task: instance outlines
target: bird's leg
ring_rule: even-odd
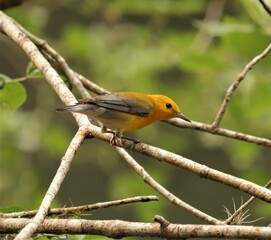
[[[110,144],[112,145],[116,144],[114,145],[122,145],[121,136],[122,138],[122,132],[113,131],[107,130],[108,129],[104,126],[101,126],[101,132],[104,133],[111,133],[112,135],[112,137],[110,141]]]
[[[115,145],[113,144],[123,146],[122,141],[122,132],[115,131],[114,133],[113,131],[113,135],[112,138],[110,142],[111,145]]]
[[[112,135],[112,139],[111,137],[110,144],[113,145],[119,145],[123,146],[122,141],[122,139],[130,141],[134,142],[133,143],[131,149],[132,150],[135,145],[141,142],[141,140],[137,139],[135,139],[128,137],[122,135],[122,131],[114,131],[106,130],[108,129],[104,126],[101,127],[101,132],[104,133],[111,133]]]

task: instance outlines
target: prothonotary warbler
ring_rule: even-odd
[[[176,117],[184,120],[190,122],[188,118],[180,112],[178,105],[173,100],[166,96],[160,95],[150,95],[133,92],[117,92],[98,96],[91,98],[80,99],[77,104],[58,108],[55,110],[62,112],[73,112],[86,114],[89,118],[97,120],[101,126],[101,132],[110,132],[106,129],[111,129],[114,134],[111,143],[115,140],[121,138],[124,131],[133,131],[144,127],[156,121],[165,120]]]

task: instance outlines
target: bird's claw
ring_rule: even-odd
[[[110,133],[112,134],[112,138],[110,140],[110,145],[114,146],[115,145],[123,147],[123,140],[127,140],[132,142],[130,149],[130,150],[134,151],[133,150],[136,144],[141,143],[141,140],[123,136],[122,135],[121,133],[112,131],[106,129],[106,127],[102,127],[101,130],[102,133]]]
[[[115,145],[123,146],[122,139],[120,137],[116,137],[114,133],[110,141],[110,143],[112,146]]]

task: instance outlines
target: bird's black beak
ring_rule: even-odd
[[[177,118],[180,118],[188,122],[190,122],[192,121],[185,116],[185,115],[180,112],[177,112],[176,115]]]

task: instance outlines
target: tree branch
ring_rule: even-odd
[[[222,128],[213,128],[213,125],[201,123],[201,122],[192,121],[191,123],[187,123],[181,120],[177,119],[172,119],[170,120],[164,121],[179,128],[187,128],[201,131],[209,133],[216,135],[219,135],[225,137],[232,138],[238,140],[244,141],[268,147],[271,147],[271,141],[270,139],[258,137],[234,131]]]
[[[111,138],[111,134],[102,134],[99,128],[90,124],[86,116],[81,114],[73,114],[77,122],[79,129],[71,143],[48,190],[38,212],[33,220],[28,220],[23,223],[28,224],[17,237],[16,239],[24,239],[30,237],[36,230],[43,221],[53,200],[59,189],[69,168],[75,153],[81,143],[88,133],[97,138],[110,142]],[[172,153],[143,143],[139,143],[134,146],[134,150],[143,154],[185,169],[203,177],[211,179],[241,190],[271,203],[271,191],[245,180],[243,180],[207,167]],[[20,46],[30,59],[42,73],[61,99],[65,104],[71,104],[76,102],[76,100],[56,72],[34,44],[29,39],[22,31],[23,28],[18,28],[18,24],[15,25],[13,20],[8,17],[4,13],[0,12],[0,30],[10,37],[16,44]],[[84,78],[71,70],[65,61],[55,50],[51,48],[45,42],[41,42],[39,46],[45,56],[53,58],[77,88],[82,96],[89,96],[86,90],[86,86],[93,91],[96,90],[99,94],[107,91],[94,84],[88,84]],[[228,91],[224,100],[227,103],[223,103],[214,123],[211,126],[214,134],[225,134],[225,130],[230,136],[237,135],[233,138],[241,139],[243,137],[238,133],[223,129],[217,128],[221,121],[225,112],[231,96],[238,85],[244,78],[247,73],[260,59],[264,57],[260,55],[253,59],[255,62],[251,61],[239,76],[236,85],[232,90]],[[123,139],[123,145],[127,148],[131,148],[131,142]],[[263,145],[270,146],[270,140],[264,142],[261,138]],[[246,135],[246,141],[250,140],[252,142],[252,136]],[[198,129],[197,123],[193,123],[191,128]],[[119,221],[112,221],[116,225]],[[70,224],[70,220],[64,224]],[[200,130],[204,130],[205,125]],[[6,219],[5,224],[10,219]],[[83,84],[77,82],[80,80]]]
[[[33,219],[27,223],[21,231],[16,237],[15,240],[20,240],[27,239],[33,235],[33,234],[44,220],[51,204],[59,190],[62,183],[71,165],[73,159],[77,150],[84,139],[86,134],[86,130],[79,129],[79,130],[74,137],[71,142],[66,152],[61,161],[61,163],[45,195],[37,213]]]
[[[170,201],[171,203],[188,211],[188,212],[209,223],[216,224],[224,224],[219,220],[195,208],[183,201],[173,194],[166,189],[151,177],[146,170],[123,149],[118,147],[116,147],[117,152],[121,155],[134,170],[141,176],[144,181]]]
[[[181,156],[175,154],[162,149],[157,148],[143,143],[135,144],[134,150],[152,158],[159,160],[184,169],[201,177],[216,181],[240,190],[265,201],[271,203],[271,190],[270,190],[258,185],[243,179],[239,178],[233,176],[208,167]]]
[[[70,219],[46,219],[37,230],[37,233],[60,234],[90,234],[106,236],[112,238],[136,237],[156,237],[170,239],[201,238],[222,238],[257,239],[255,238],[267,239],[271,239],[271,227],[238,226],[218,225],[194,225],[188,224],[186,225],[167,223],[164,228],[158,221],[152,223],[130,222],[118,220],[92,220]],[[4,234],[17,232],[32,221],[28,219],[11,219],[0,219],[0,233]]]
[[[234,92],[237,88],[241,82],[246,76],[249,71],[261,60],[271,51],[271,42],[265,50],[257,56],[252,59],[245,67],[241,73],[239,74],[237,78],[231,85],[228,89],[226,95],[220,108],[218,112],[212,125],[214,129],[215,128],[219,127],[219,126],[225,113],[232,96]]]
[[[259,0],[260,3],[266,12],[271,16],[271,10],[270,6],[267,5],[264,0]]]
[[[57,215],[68,216],[66,215],[82,214],[82,213],[100,209],[107,208],[114,206],[118,206],[132,203],[145,202],[153,201],[157,201],[160,199],[156,196],[136,196],[138,197],[134,197],[117,200],[113,201],[103,202],[87,205],[73,207],[57,208],[49,209],[47,216]],[[27,211],[8,213],[0,213],[0,218],[26,218],[33,217],[37,212],[37,210],[33,210],[31,211]]]
[[[241,205],[228,219],[223,222],[226,224],[231,224],[234,220],[240,213],[244,209],[252,202],[256,199],[253,195],[252,197],[248,199],[248,201]],[[269,188],[271,185],[271,180],[263,187]]]

